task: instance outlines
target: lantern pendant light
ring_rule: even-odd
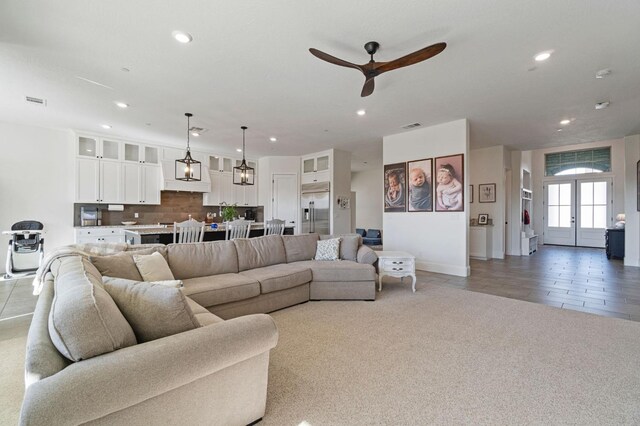
[[[189,136],[190,122],[190,118],[194,115],[190,113],[185,113],[187,120],[187,146],[185,158],[175,160],[175,179],[183,181],[201,181],[201,162],[192,158],[190,151]]]
[[[254,185],[255,179],[255,169],[247,165],[245,158],[245,132],[247,128],[246,126],[242,126],[241,128],[243,132],[243,141],[242,150],[243,156],[242,161],[240,165],[233,168],[233,184],[238,185]]]

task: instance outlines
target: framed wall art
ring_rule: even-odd
[[[478,217],[478,225],[487,225],[489,216],[488,214],[479,214]]]
[[[496,183],[490,183],[488,184],[479,184],[479,203],[496,203]]]
[[[429,212],[433,211],[432,182],[432,169],[433,159],[427,159],[417,160],[407,162],[408,180],[408,202],[407,204],[409,212]]]
[[[474,202],[474,187],[473,185],[469,185],[469,202],[472,203]]]
[[[435,185],[436,202],[435,207],[435,212],[460,212],[464,211],[464,155],[462,154],[448,156],[435,158],[435,166],[434,173],[436,178]]]
[[[395,164],[384,165],[384,212],[406,212],[406,163],[395,163]]]

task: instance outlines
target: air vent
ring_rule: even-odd
[[[421,123],[413,123],[411,124],[405,125],[400,128],[404,129],[410,129],[422,126]]]
[[[46,99],[39,98],[28,96],[25,97],[26,102],[37,105],[42,106],[46,106],[47,101],[46,100]]]
[[[193,126],[189,128],[190,133],[191,132],[195,132],[200,134],[204,133],[208,131],[208,129],[198,127],[194,126]]]

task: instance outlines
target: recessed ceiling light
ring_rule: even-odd
[[[174,31],[173,30],[172,35],[178,42],[183,43],[188,43],[192,41],[193,37],[189,34],[185,32],[179,31]]]
[[[124,109],[129,107],[129,104],[123,102],[117,101],[114,103],[120,108]]]
[[[235,150],[238,152],[242,152],[242,149],[239,148]]]
[[[126,67],[122,67],[121,70],[121,71],[126,72],[130,72],[130,69]]]
[[[610,104],[610,102],[609,101],[605,101],[603,102],[599,102],[595,104],[595,109],[598,110],[604,109],[608,107]]]
[[[562,125],[567,125],[571,123],[571,120],[567,119],[563,119],[560,123]]]
[[[277,140],[277,138],[275,137],[270,137],[270,142],[276,142]]]
[[[200,133],[196,132],[191,132],[191,135],[195,137],[201,136],[200,135]]]
[[[564,130],[562,128],[558,128],[557,130],[556,128],[557,132],[561,132]]]
[[[540,61],[544,61],[550,58],[551,54],[552,53],[548,51],[546,52],[541,52],[539,53],[534,57],[535,61],[542,62]]]
[[[596,72],[596,78],[598,79],[602,79],[611,74],[611,69],[606,68],[608,69],[603,69]]]
[[[100,126],[104,129],[111,129],[112,127],[112,126],[107,124],[103,124]]]
[[[360,110],[358,110],[357,113],[359,116],[364,116],[366,113],[367,112],[363,109]]]

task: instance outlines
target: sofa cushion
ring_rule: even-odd
[[[196,319],[201,326],[207,326],[213,324],[219,323],[225,321],[205,308],[195,302],[191,298],[187,297],[186,299]]]
[[[147,255],[158,252],[166,258],[167,254],[166,247],[156,248],[140,249],[132,251],[121,252],[116,254],[103,256],[91,256],[90,259],[92,263],[103,276],[114,277],[139,281],[143,280],[133,259],[133,255]]]
[[[313,281],[337,281],[341,282],[354,281],[375,281],[376,277],[375,268],[371,265],[349,261],[329,262],[323,261],[312,261],[302,261],[294,264],[311,269]]]
[[[138,282],[121,279],[111,279],[105,281],[104,286],[115,302],[131,326],[139,342],[146,342],[198,328],[200,324],[195,317],[182,291],[177,288],[150,282]]]
[[[342,260],[346,260],[357,261],[357,253],[358,249],[362,244],[362,239],[360,235],[356,234],[345,234],[336,236],[328,235],[324,235],[320,236],[320,240],[325,240],[333,238],[340,238],[339,257]]]
[[[316,254],[314,258],[315,260],[332,261],[340,260],[339,259],[340,238],[333,238],[325,240],[318,240],[317,245]]]
[[[235,244],[231,241],[216,241],[214,242],[180,244],[170,244],[168,247],[168,263],[176,279],[187,279],[206,276],[238,272],[238,257]]]
[[[48,323],[49,333],[52,341],[60,353],[72,361],[78,361],[137,344],[136,338],[132,329],[112,298],[104,289],[100,280],[95,277],[97,271],[88,260],[76,255],[60,259],[54,283],[55,292]]]
[[[242,275],[259,281],[261,288],[261,293],[268,293],[291,288],[310,282],[312,278],[311,270],[307,267],[296,264],[279,264],[261,268],[252,269],[239,273]]]
[[[286,258],[284,244],[280,235],[270,235],[255,238],[239,239],[233,239],[238,255],[238,261],[239,271],[243,271],[251,269],[259,268],[282,263],[286,263]]]
[[[318,234],[312,233],[313,234],[290,235],[283,235],[282,238],[284,244],[286,255],[286,259],[287,263],[309,260],[313,259],[316,253],[317,242],[319,238]]]
[[[377,261],[378,257],[375,251],[369,247],[365,245],[361,245],[357,252],[357,262],[363,264],[369,264],[373,265]]]
[[[144,255],[134,254],[133,259],[144,281],[150,282],[151,281],[174,280],[173,274],[169,267],[167,262],[163,256],[159,253],[156,252],[149,255]]]
[[[184,286],[183,291],[185,295],[191,298],[197,303],[205,307],[213,306],[246,299],[260,295],[260,285],[258,281],[239,274],[220,274],[217,275],[187,279],[183,280]]]

